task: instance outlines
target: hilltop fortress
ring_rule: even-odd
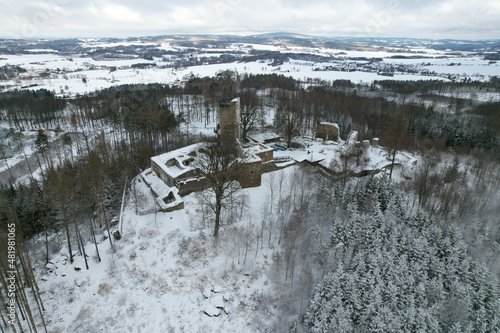
[[[219,122],[215,130],[219,144],[236,157],[230,174],[232,179],[238,181],[242,188],[257,187],[261,185],[261,177],[263,173],[270,172],[297,163],[314,164],[331,177],[337,178],[342,177],[362,176],[375,173],[382,172],[392,165],[403,167],[403,177],[406,167],[412,168],[417,161],[406,153],[399,153],[393,162],[388,150],[379,146],[379,139],[358,141],[358,134],[354,131],[348,134],[345,141],[341,141],[338,124],[323,122],[317,125],[316,138],[299,138],[304,144],[303,149],[291,149],[287,150],[278,144],[272,144],[280,137],[269,133],[249,137],[259,137],[262,141],[251,143],[242,143],[240,139],[240,98],[220,100],[218,111]],[[153,195],[155,203],[148,208],[137,212],[144,214],[154,211],[167,212],[184,208],[184,203],[182,197],[191,193],[201,191],[208,187],[209,183],[202,171],[196,167],[196,159],[208,142],[202,142],[151,157],[151,167],[140,174],[139,182],[144,183]]]
[[[155,156],[151,157],[151,168],[141,173],[141,177],[151,190],[157,199],[158,205],[161,211],[170,211],[183,208],[182,196],[205,189],[209,184],[201,171],[196,167],[194,162],[197,155],[206,143],[198,143]],[[273,148],[257,143],[242,144],[240,140],[240,116],[239,97],[231,100],[224,99],[219,102],[219,123],[216,130],[219,142],[228,151],[237,156],[233,169],[232,178],[237,180],[242,188],[257,187],[261,185],[261,177],[262,173],[275,170],[276,166],[273,159]]]

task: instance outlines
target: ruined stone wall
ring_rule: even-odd
[[[262,163],[261,161],[253,161],[255,162],[240,163],[236,169],[235,167],[235,179],[239,181],[241,187],[244,188],[253,187],[257,187],[261,185]]]
[[[323,122],[318,125],[316,133],[316,137],[325,140],[331,140],[335,141],[339,139],[339,129],[337,125],[338,124]]]
[[[270,150],[266,150],[261,152],[257,152],[255,155],[256,155],[261,159],[263,163],[269,162],[269,161],[273,160],[274,157],[273,154],[274,151],[271,149]]]
[[[166,212],[164,213],[171,212],[178,210],[184,209],[184,202],[180,202],[176,205],[167,207],[167,208],[160,209],[161,212]]]
[[[188,178],[193,178],[200,177],[202,175],[200,171],[197,170],[199,169],[193,169],[188,171],[184,173],[183,174],[183,175],[177,179],[175,180],[182,180],[183,178],[187,179]]]
[[[160,179],[164,181],[169,187],[174,187],[175,185],[175,183],[174,179],[173,179],[167,175],[165,171],[153,160],[151,160],[151,167],[152,169]]]
[[[274,161],[268,161],[270,162],[263,163],[262,166],[262,174],[277,171],[275,170],[279,170],[286,167],[278,167]]]
[[[178,182],[179,187],[178,185],[179,190],[178,194],[181,196],[184,196],[189,194],[193,192],[198,192],[203,190],[209,186],[208,181],[205,177],[201,177],[199,178],[194,178],[181,181]]]

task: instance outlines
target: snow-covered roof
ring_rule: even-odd
[[[175,187],[171,188],[160,179],[156,175],[150,167],[140,174],[141,177],[147,186],[153,191],[156,196],[156,204],[161,210],[165,210],[183,203],[182,199],[178,193],[178,189]],[[172,201],[168,203],[164,200],[170,196],[174,197]]]
[[[243,152],[244,158],[241,160],[248,163],[261,161],[261,159],[258,155],[258,154],[266,152],[273,151],[273,149],[269,147],[259,143],[255,144],[251,144],[243,146]]]
[[[319,124],[323,125],[327,125],[332,126],[338,128],[338,124],[329,122],[322,122]]]
[[[253,144],[246,146],[242,149],[248,154],[256,154],[272,150],[274,150],[270,147],[266,146],[262,144]]]
[[[198,150],[202,146],[201,142],[196,144],[190,145],[185,147],[152,157],[151,160],[161,168],[165,173],[173,178],[177,178],[181,176],[189,171],[196,169],[189,164],[184,163],[188,160],[192,158],[189,154]],[[167,162],[171,161],[173,160],[176,162],[170,166],[167,165]]]
[[[247,137],[253,141],[260,143],[264,143],[267,141],[279,140],[281,137],[281,136],[273,132],[263,132],[265,133],[254,134]]]

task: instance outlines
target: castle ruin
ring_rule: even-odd
[[[218,135],[219,144],[224,145],[226,149],[238,157],[232,173],[232,178],[238,181],[242,188],[261,186],[261,174],[274,169],[268,164],[273,162],[273,149],[259,143],[254,143],[242,145],[240,141],[240,113],[239,98],[221,100],[219,104],[219,124],[216,131]],[[142,178],[151,177],[153,172],[168,190],[161,191],[168,200],[157,197],[163,202],[171,201],[173,197],[172,193],[176,193],[178,202],[181,197],[193,192],[204,190],[209,184],[203,174],[193,163],[204,143],[198,143],[152,157],[151,162],[151,168],[148,174],[142,173]],[[153,182],[144,178],[146,184]],[[178,209],[184,206],[177,204]],[[158,192],[150,186],[154,193]],[[161,211],[168,211],[162,207]]]

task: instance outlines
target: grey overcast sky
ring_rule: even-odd
[[[283,31],[323,36],[396,37],[446,38],[465,39],[500,39],[500,0],[306,0],[185,0],[179,1],[157,0],[0,0],[1,7],[0,20],[0,37],[29,38],[105,37],[121,37],[187,33],[227,33],[246,34]]]

